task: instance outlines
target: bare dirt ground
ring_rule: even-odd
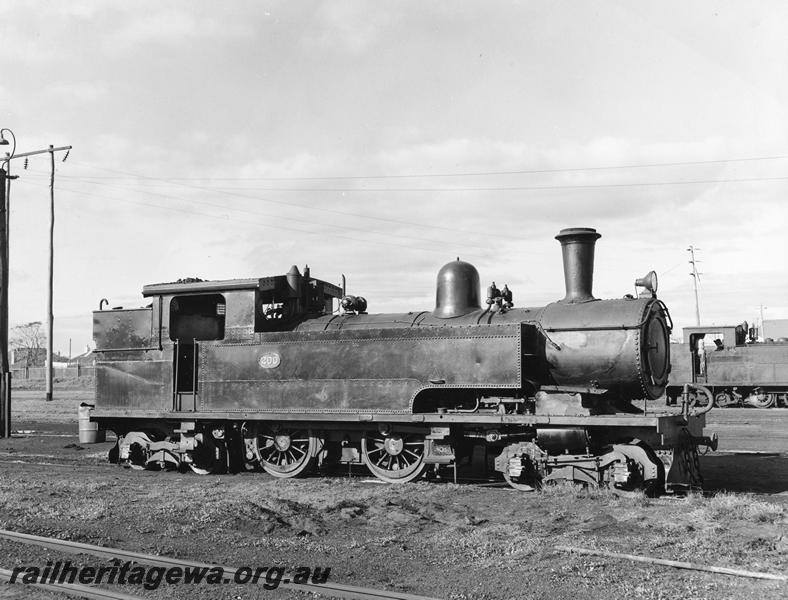
[[[46,403],[40,390],[14,391],[14,437],[0,441],[0,528],[139,551],[236,566],[330,567],[332,581],[450,599],[595,598],[703,598],[772,599],[788,597],[788,584],[635,563],[612,558],[572,555],[556,550],[557,544],[786,575],[788,564],[788,410],[722,409],[710,412],[708,431],[719,431],[723,452],[710,454],[700,459],[706,480],[705,493],[679,498],[619,497],[608,491],[559,487],[529,495],[501,486],[428,481],[400,486],[379,485],[362,473],[280,481],[260,473],[216,476],[126,470],[105,464],[104,456],[111,443],[79,446],[76,432],[76,406],[91,399],[91,391],[55,389],[55,401]],[[306,598],[304,594],[242,585],[164,585],[149,591],[139,586],[112,586],[113,590],[148,598]],[[59,559],[90,566],[106,564],[94,557],[61,555],[55,552],[0,540],[0,568],[36,565]],[[0,598],[61,598],[23,586],[0,585]]]

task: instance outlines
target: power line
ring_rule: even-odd
[[[155,204],[120,198],[115,198],[115,200],[123,203],[192,215],[206,216],[213,219],[237,221],[248,225],[251,224],[257,227],[263,227],[314,235],[326,236],[326,231],[312,231],[279,225],[273,225],[256,221],[228,216],[224,218],[213,214],[159,204]],[[437,247],[422,247],[409,244],[399,244],[378,240],[374,240],[358,237],[353,237],[331,234],[331,239],[340,239],[360,243],[417,250],[425,252],[436,252],[446,253],[446,250],[442,250]],[[100,197],[106,199],[106,196],[65,188],[68,192],[80,195]],[[447,248],[453,245],[446,242],[436,242],[436,244],[442,245]],[[309,223],[315,225],[326,226],[318,223]],[[363,230],[358,230],[366,233],[370,232]]]
[[[597,184],[573,184],[526,186],[474,187],[462,187],[440,188],[436,187],[410,188],[283,188],[268,187],[248,188],[230,188],[234,189],[245,189],[249,191],[291,192],[312,192],[329,193],[333,192],[352,193],[380,193],[389,192],[406,193],[487,192],[510,191],[534,191],[578,189],[617,188],[646,187],[711,184],[744,183],[754,182],[783,181],[788,180],[788,176],[775,177],[741,178],[656,182],[644,182]],[[227,193],[227,188],[211,188],[214,192]]]
[[[200,186],[196,186],[175,182],[174,185],[197,191],[218,193],[227,196],[253,200],[286,206],[292,208],[301,208],[305,210],[322,212],[344,216],[364,219],[435,230],[440,230],[471,235],[478,235],[478,232],[471,231],[431,224],[412,222],[382,217],[378,217],[354,212],[344,211],[304,205],[267,198],[262,198],[214,188]],[[169,180],[134,174],[123,173],[139,179],[156,181],[167,184]],[[111,169],[101,169],[111,171]],[[94,182],[95,185],[100,185]]]
[[[473,187],[469,186],[457,187],[382,188],[334,187],[330,188],[258,187],[232,188],[194,186],[183,184],[176,181],[151,178],[162,183],[181,186],[202,191],[208,191],[263,201],[296,206],[287,202],[246,196],[233,191],[239,189],[249,191],[316,193],[424,193],[471,192],[526,191],[620,188],[723,184],[783,181],[788,180],[788,176],[771,177],[737,178],[717,179],[683,180],[656,182],[611,183],[599,184],[570,184],[522,186]],[[300,206],[314,210],[324,210],[350,216],[360,216],[356,214],[312,207]],[[394,220],[398,223],[419,226],[423,225],[416,223],[408,223]],[[96,182],[87,181],[85,182],[100,185]]]
[[[555,173],[642,168],[702,165],[788,159],[788,155],[776,155],[774,156],[752,157],[692,161],[677,161],[657,163],[640,163],[619,165],[575,167],[544,169],[536,169],[439,173],[356,175],[309,176],[287,177],[280,177],[220,178],[216,177],[200,178],[170,178],[171,181],[315,181],[338,180],[379,179],[429,178],[465,177]]]
[[[178,200],[215,208],[269,218],[306,224],[311,225],[367,234],[374,234],[396,238],[419,241],[428,241],[423,236],[419,237],[397,233],[366,229],[344,225],[333,224],[292,217],[273,215],[259,211],[246,209],[238,207],[229,207],[223,204],[201,200],[191,199],[186,199],[181,197],[144,190],[139,192],[151,196],[155,196],[167,199]],[[483,250],[488,250],[488,247],[471,244],[466,241],[463,246]],[[123,190],[128,188],[121,186],[112,186],[111,184],[97,183],[93,182],[92,185],[101,185]],[[439,240],[435,243],[442,243]]]

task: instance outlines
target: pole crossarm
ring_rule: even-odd
[[[61,146],[63,147],[50,148],[39,150],[22,153],[16,153],[3,159],[3,162],[7,162],[15,159],[37,155],[41,154],[50,153],[72,149],[72,146]]]

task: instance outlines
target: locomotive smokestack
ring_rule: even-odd
[[[592,292],[595,242],[602,236],[592,228],[571,228],[561,230],[556,237],[560,242],[562,246],[563,264],[565,281],[566,295],[562,302],[567,303],[578,303],[594,300]]]

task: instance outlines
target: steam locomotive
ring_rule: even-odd
[[[571,228],[556,235],[562,246],[566,296],[542,307],[514,308],[511,290],[491,285],[483,304],[477,268],[458,259],[439,269],[434,310],[393,314],[367,314],[365,300],[293,266],[286,275],[218,281],[189,280],[144,286],[142,294],[151,301],[145,308],[100,310],[93,312],[96,349],[96,403],[91,419],[119,437],[108,458],[127,467],[190,469],[200,474],[259,469],[281,479],[303,475],[316,467],[362,464],[385,482],[403,482],[469,462],[481,447],[495,470],[516,489],[533,490],[551,481],[568,480],[593,486],[607,485],[626,490],[671,491],[701,485],[696,446],[715,442],[703,434],[704,418],[689,399],[673,412],[648,410],[648,401],[661,397],[668,382],[670,315],[656,295],[656,275],[637,280],[642,293],[608,301],[592,296],[594,247],[600,235],[592,228]]]
[[[683,343],[672,345],[672,351],[675,358],[669,384],[666,392],[669,404],[676,403],[683,392],[682,382],[694,382],[710,390],[715,406],[724,407],[744,406],[757,408],[788,407],[788,339],[757,341],[757,329],[748,327],[747,321],[739,325],[685,327],[683,331]]]

